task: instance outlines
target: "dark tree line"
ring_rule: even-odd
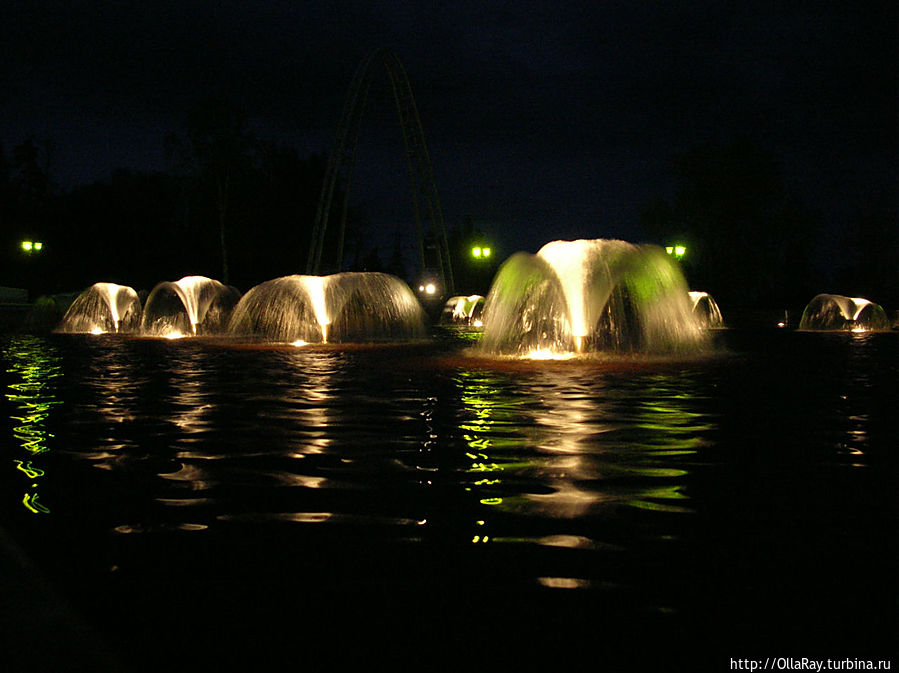
[[[815,293],[826,292],[864,296],[892,307],[898,300],[896,284],[899,255],[896,214],[886,209],[858,215],[853,222],[838,223],[839,230],[847,232],[837,259],[823,257],[822,245],[832,234],[834,223],[827,223],[821,213],[794,200],[785,184],[777,157],[750,140],[740,140],[722,145],[707,145],[695,148],[673,159],[672,167],[676,188],[672,199],[655,199],[643,212],[641,222],[648,237],[662,245],[680,242],[688,248],[682,263],[692,289],[708,291],[723,305],[742,307],[802,307]],[[814,262],[826,258],[827,269]]]
[[[151,173],[117,170],[104,180],[63,191],[53,186],[49,149],[31,138],[6,153],[0,146],[0,226],[3,258],[0,262],[0,285],[30,288],[32,295],[76,291],[96,281],[118,282],[149,291],[157,282],[199,273],[245,289],[277,276],[303,272],[327,159],[319,155],[303,155],[295,148],[257,139],[249,132],[245,113],[226,102],[207,100],[199,103],[189,112],[183,133],[174,133],[164,140],[170,166],[165,172]],[[361,249],[359,217],[351,212],[347,235],[349,250]],[[25,254],[20,246],[21,240],[43,240],[41,253]]]

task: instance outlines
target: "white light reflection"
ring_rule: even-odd
[[[553,589],[582,589],[591,587],[591,582],[585,579],[565,577],[538,577],[537,580],[542,586]]]
[[[683,481],[687,473],[682,459],[695,453],[709,427],[704,416],[693,410],[689,384],[678,377],[667,380],[666,375],[648,376],[645,385],[623,388],[618,381],[607,389],[594,368],[567,368],[535,371],[522,387],[505,385],[499,374],[463,373],[458,377],[467,418],[459,427],[468,446],[467,457],[471,460],[469,488],[484,506],[518,514],[574,520],[606,507],[628,506],[659,512],[689,512]],[[504,539],[500,532],[493,530],[490,540]],[[483,531],[472,532],[483,541]],[[635,431],[642,440],[635,444]]]

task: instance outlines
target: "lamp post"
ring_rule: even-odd
[[[30,302],[34,298],[33,296],[37,290],[36,286],[38,274],[35,261],[37,257],[41,255],[44,249],[44,245],[42,241],[36,240],[22,240],[19,247],[25,257],[25,261],[23,267],[23,275]]]
[[[485,246],[475,245],[471,250],[471,254],[474,259],[479,260],[487,260],[492,256],[492,251],[490,247]]]
[[[681,261],[686,254],[687,250],[686,246],[680,243],[675,244],[671,245],[665,247],[666,252],[669,256],[673,256],[677,261]]]

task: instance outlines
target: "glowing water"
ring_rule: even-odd
[[[141,332],[148,335],[172,337],[179,336],[216,333],[224,329],[231,311],[239,298],[237,291],[215,280],[201,276],[187,276],[175,282],[161,282],[154,288],[147,300],[141,324]]]
[[[462,325],[476,327],[482,326],[482,322],[481,318],[484,305],[484,297],[476,294],[468,296],[455,296],[446,301],[440,319],[441,324],[450,325]]]
[[[384,273],[350,272],[321,277],[297,275],[282,277],[258,285],[245,294],[233,311],[228,329],[231,334],[261,337],[267,340],[291,343],[358,342],[418,338],[425,335],[424,313],[413,293],[405,283],[397,278]]]
[[[703,327],[710,328],[717,328],[723,326],[723,318],[720,309],[714,299],[707,292],[691,291],[689,294],[692,304],[693,313],[700,322]]]
[[[591,351],[667,353],[695,350],[705,341],[699,323],[694,316],[685,281],[676,263],[659,248],[652,246],[638,246],[623,241],[599,240],[555,241],[547,244],[535,255],[518,253],[505,262],[498,273],[486,302],[482,348],[492,353],[522,355]]]
[[[869,331],[890,329],[890,322],[882,306],[863,298],[854,298],[831,294],[819,294],[812,299],[804,310],[799,326],[799,330],[824,330]]]
[[[95,284],[80,294],[66,312],[57,331],[73,333],[91,333],[96,334],[112,332],[130,333],[137,331],[141,318],[141,306],[137,293],[130,287],[104,282]]]

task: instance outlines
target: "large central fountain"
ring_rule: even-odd
[[[685,280],[676,262],[656,246],[631,244],[623,241],[599,239],[549,242],[535,254],[517,253],[504,263],[497,275],[486,301],[482,347],[487,353],[523,356],[588,352],[643,353],[677,353],[694,351],[705,341],[699,320],[695,316]]]

